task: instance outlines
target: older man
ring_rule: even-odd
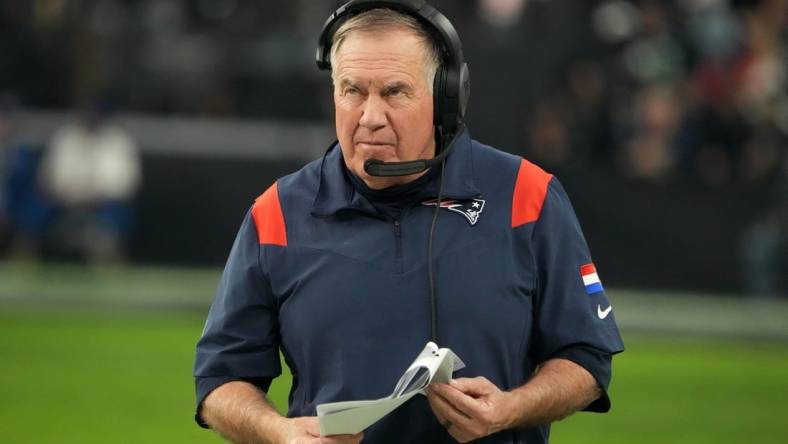
[[[362,435],[320,437],[315,408],[320,403],[387,396],[402,371],[431,338],[455,351],[467,363],[451,384],[433,384],[426,397],[416,397],[364,431],[366,442],[465,442],[476,439],[488,443],[547,442],[550,423],[581,409],[606,411],[610,406],[606,391],[610,378],[611,355],[623,349],[611,310],[569,201],[557,180],[529,162],[474,142],[460,124],[450,145],[443,124],[436,129],[434,79],[446,61],[446,44],[411,6],[422,2],[351,2],[375,4],[348,15],[332,34],[331,59],[338,142],[321,159],[278,181],[259,197],[246,216],[232,250],[197,351],[195,368],[199,420],[234,442],[359,442]],[[271,380],[280,374],[279,351],[294,374],[287,418],[278,414],[265,397]],[[443,163],[408,175],[382,175],[369,168],[369,161],[404,162],[430,158],[444,152]]]

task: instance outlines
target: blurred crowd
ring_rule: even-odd
[[[605,46],[605,51],[571,64],[567,70],[564,91],[538,104],[529,129],[530,150],[537,157],[554,164],[580,161],[584,158],[612,165],[618,174],[652,180],[662,180],[680,174],[710,185],[719,185],[733,181],[756,182],[772,179],[784,161],[786,136],[788,132],[788,101],[786,77],[786,23],[788,2],[781,0],[742,1],[686,0],[672,7],[658,1],[627,2],[615,1],[602,3],[592,14],[592,23]]]
[[[0,185],[0,248],[6,244],[16,259],[37,259],[45,255],[61,259],[83,261],[96,264],[117,264],[125,261],[125,241],[133,221],[132,202],[141,182],[141,160],[135,143],[126,131],[111,122],[111,110],[105,102],[90,103],[75,120],[56,130],[43,150],[13,136],[15,104],[11,98],[0,96]]]
[[[786,93],[786,0],[614,0],[579,2],[564,0],[459,0],[438,2],[461,31],[474,78],[470,120],[480,137],[515,152],[522,152],[547,165],[572,166],[602,165],[621,175],[656,181],[682,174],[710,185],[739,181],[764,181],[776,173],[784,155],[783,144],[788,128],[788,99]],[[0,9],[0,89],[14,92],[25,106],[40,108],[72,108],[98,93],[108,96],[124,110],[168,114],[308,120],[328,120],[332,115],[327,77],[314,68],[313,53],[318,27],[339,1],[149,0],[37,0],[29,2],[2,2]]]
[[[788,0],[447,0],[436,2],[460,31],[471,70],[472,88],[469,121],[475,137],[511,152],[522,154],[549,169],[568,171],[594,168],[622,179],[658,184],[680,180],[704,187],[761,187],[774,204],[743,230],[739,255],[752,293],[775,294],[788,252],[788,66],[786,60]],[[329,77],[315,69],[313,52],[320,24],[341,1],[163,0],[35,0],[0,2],[0,91],[10,92],[23,107],[72,110],[100,95],[124,111],[231,118],[259,118],[294,121],[332,121]],[[0,155],[0,180],[4,174]]]

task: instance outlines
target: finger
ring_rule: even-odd
[[[470,396],[477,397],[487,395],[492,393],[498,388],[484,377],[478,377],[476,378],[463,378],[453,379],[450,383],[451,386]]]
[[[447,432],[460,442],[466,442],[468,439],[462,439],[467,436],[464,425],[452,421],[447,417],[448,413],[444,413],[444,410],[451,409],[451,406],[444,401],[434,398],[432,406],[437,422],[448,431]],[[461,415],[458,411],[456,414]]]
[[[435,394],[446,400],[455,409],[461,412],[466,416],[471,418],[476,417],[481,412],[482,406],[478,400],[473,397],[467,395],[461,391],[451,386],[441,384],[435,386],[434,390]]]
[[[471,420],[462,413],[453,408],[448,402],[437,394],[433,392],[432,394],[428,396],[428,400],[436,415],[437,420],[442,426],[446,428],[447,432],[459,442],[465,442],[470,441],[473,437],[470,431]]]
[[[441,423],[445,423],[447,409],[452,408],[450,404],[443,398],[434,391],[427,396],[428,402],[435,413],[436,416]]]
[[[475,421],[456,409],[448,409],[445,414],[445,420],[443,424],[447,431],[460,442],[466,442],[470,440],[474,437]]]
[[[460,427],[466,429],[470,426],[473,419],[457,408],[448,400],[435,392],[432,401],[436,410],[440,412],[441,423],[445,425],[448,422]]]

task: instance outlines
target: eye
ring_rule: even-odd
[[[385,93],[386,96],[391,97],[397,97],[402,95],[403,93],[402,89],[397,87],[392,87],[394,88],[387,89]]]
[[[358,89],[354,87],[346,87],[344,91],[344,95],[354,95],[359,93]]]

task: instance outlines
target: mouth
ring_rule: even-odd
[[[374,141],[359,141],[355,143],[357,146],[366,147],[370,147],[374,148],[378,147],[382,147],[395,146],[391,143],[382,142]]]
[[[396,150],[395,144],[372,141],[360,141],[355,143],[356,149],[364,154],[364,157],[369,158],[373,158],[383,160],[390,158]]]

